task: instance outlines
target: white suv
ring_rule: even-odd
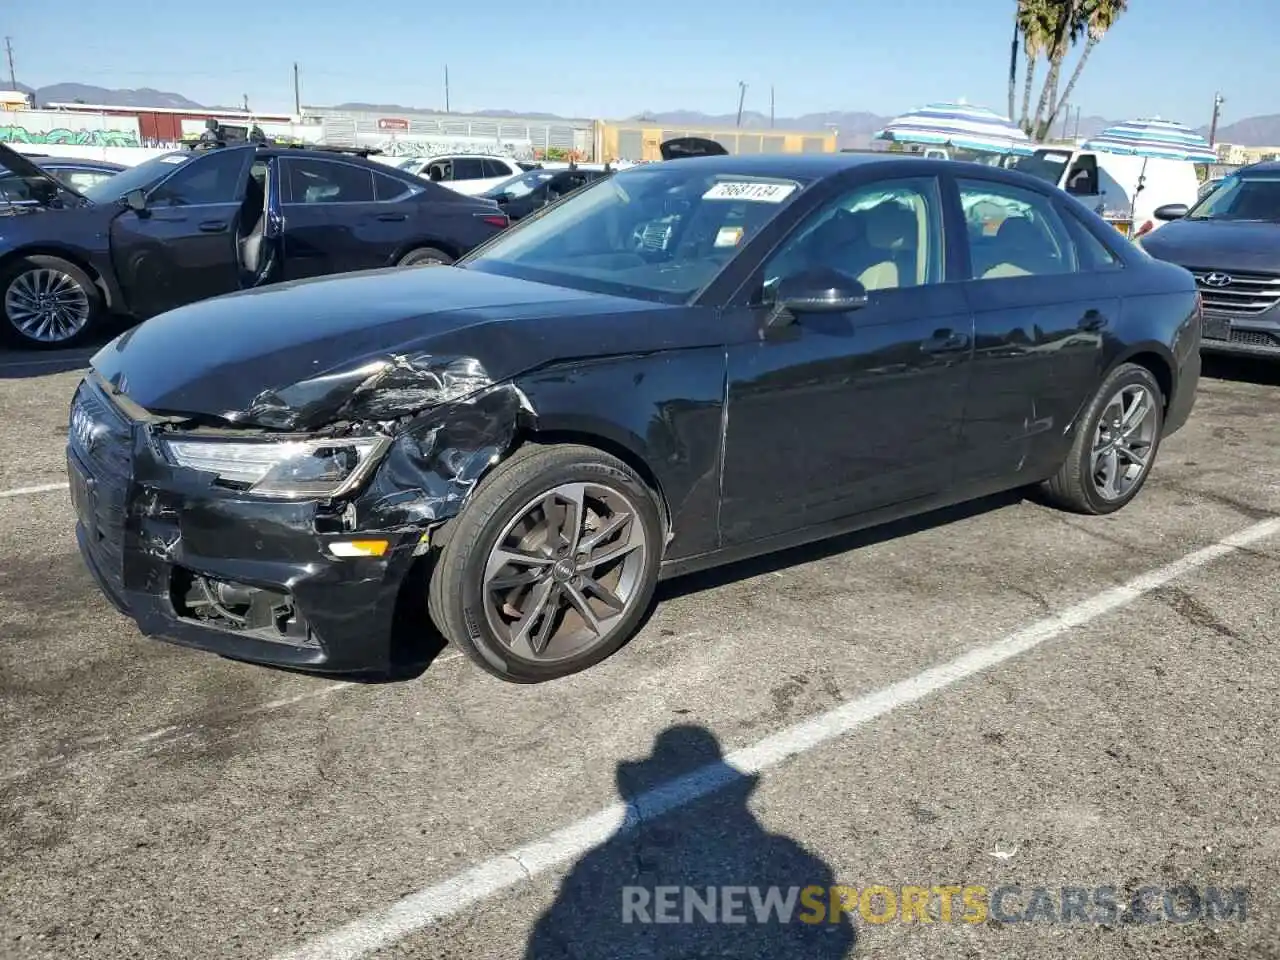
[[[473,196],[481,193],[511,177],[524,172],[523,168],[512,158],[496,155],[453,154],[427,157],[411,157],[394,164],[398,169],[439,183],[460,193]]]

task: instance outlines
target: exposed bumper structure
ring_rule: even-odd
[[[367,531],[349,522],[358,512],[330,516],[319,501],[265,502],[213,487],[166,461],[150,425],[130,418],[105,392],[88,380],[76,392],[68,444],[68,475],[77,515],[77,541],[86,564],[107,597],[147,635],[233,657],[325,672],[377,671],[390,667],[392,630],[399,592],[429,523],[382,525]],[[379,556],[334,557],[334,544],[371,539],[388,541]]]

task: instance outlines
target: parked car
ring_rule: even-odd
[[[491,156],[464,154],[453,154],[428,157],[411,157],[399,162],[396,167],[403,171],[440,184],[462,194],[473,196],[483,193],[499,183],[525,171],[518,162],[508,157],[495,155]]]
[[[1154,211],[1159,220],[1170,221],[1162,230],[1141,239],[1138,244],[1151,256],[1183,266],[1194,274],[1203,298],[1205,316],[1202,349],[1208,352],[1280,357],[1280,162],[1271,161],[1241,168],[1191,207],[1180,204],[1167,205]]]
[[[643,620],[657,580],[1012,488],[1041,484],[1053,502],[1086,514],[1108,514],[1133,501],[1151,472],[1161,442],[1188,420],[1199,379],[1200,298],[1190,273],[1142,254],[1080,203],[1034,177],[981,165],[872,155],[703,156],[634,167],[587,186],[444,269],[364,272],[204,301],[153,318],[98,351],[70,406],[68,467],[81,553],[103,591],[149,635],[247,660],[334,672],[385,668],[397,637],[420,635],[411,614],[424,608],[447,639],[496,676],[515,683],[551,680],[591,666],[618,650]],[[961,207],[968,193],[1006,195],[1011,211],[993,237],[972,228]]]
[[[561,169],[537,169],[506,179],[478,196],[494,201],[513,222],[517,221],[573,192],[581,187],[613,172],[607,165],[577,165]]]
[[[43,171],[47,172],[76,189],[81,189],[92,186],[128,168],[122,164],[96,160],[28,154],[23,154]],[[0,172],[0,200],[10,204],[38,202],[31,194],[28,180],[10,171]]]
[[[38,194],[38,202],[7,207],[14,216],[0,238],[0,335],[30,347],[65,347],[92,335],[108,311],[141,319],[199,299],[275,282],[383,266],[450,262],[506,227],[509,221],[494,204],[461,195],[356,156],[331,151],[247,144],[167,153],[78,191],[27,159],[0,144],[0,164]]]

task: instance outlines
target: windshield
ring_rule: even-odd
[[[1036,155],[1019,157],[1008,164],[1009,168],[1028,174],[1049,183],[1056,185],[1059,181],[1065,165],[1072,155],[1064,152],[1037,151]]]
[[[496,198],[505,194],[514,199],[519,199],[532,193],[543,183],[547,182],[555,176],[555,171],[539,170],[516,175],[498,184],[486,191],[481,195],[488,198]]]
[[[630,169],[588,185],[542,215],[522,222],[461,263],[464,267],[573,288],[671,303],[686,303],[717,275],[741,247],[797,198],[805,182],[789,179],[721,174],[700,162],[675,161]]]
[[[107,179],[82,189],[81,193],[95,203],[109,203],[117,200],[136,189],[146,189],[153,183],[174,170],[177,166],[190,161],[195,155],[189,152],[184,151],[165,154],[124,170]]]
[[[1265,176],[1229,177],[1208,193],[1188,212],[1186,219],[1195,220],[1218,220],[1280,222],[1280,174]]]

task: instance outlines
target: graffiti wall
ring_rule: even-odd
[[[109,147],[142,147],[137,118],[130,117],[86,115],[56,111],[16,111],[0,113],[0,141],[12,143]]]
[[[501,155],[517,160],[534,160],[534,148],[529,140],[504,140],[450,136],[446,135],[417,137],[406,136],[394,137],[360,135],[356,138],[360,145],[380,149],[387,157],[416,157],[452,154]]]

